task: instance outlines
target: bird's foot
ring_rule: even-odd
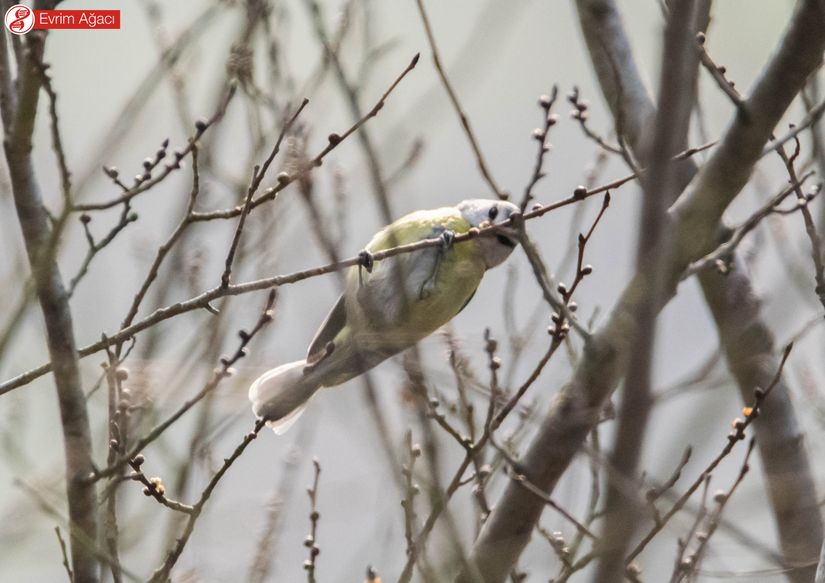
[[[361,268],[365,269],[367,273],[371,273],[374,266],[374,259],[372,253],[365,249],[358,253],[359,264],[358,262],[359,269],[358,273],[359,277],[359,282],[363,281],[362,280],[361,273]]]
[[[456,235],[455,231],[449,230],[445,230],[440,234],[441,244],[442,244],[441,249],[442,253],[450,249],[454,243]]]

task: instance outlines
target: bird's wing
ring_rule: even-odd
[[[317,364],[322,359],[329,353],[327,346],[338,334],[343,329],[346,324],[346,305],[343,293],[338,299],[334,306],[321,325],[310,345],[307,354],[306,360],[309,365]]]
[[[441,250],[438,246],[423,250],[402,254],[375,263],[371,274],[362,268],[354,268],[350,279],[360,307],[366,317],[375,325],[381,326],[395,322],[405,304],[421,299],[427,283],[435,276]],[[446,230],[461,234],[469,229],[469,225],[455,208],[443,208],[430,211],[418,211],[401,218],[378,233],[367,246],[367,250],[372,253],[430,238],[437,237]],[[403,294],[398,293],[396,278],[400,272],[404,279]]]

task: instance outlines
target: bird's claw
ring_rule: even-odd
[[[442,246],[442,251],[448,250],[454,243],[456,235],[454,231],[450,230],[444,230],[440,235],[441,242]]]
[[[438,250],[436,255],[435,262],[432,273],[422,285],[419,294],[419,299],[426,299],[434,292],[441,264],[447,252],[453,245],[456,235],[454,231],[450,230],[442,230],[438,236],[441,241],[441,246]]]
[[[369,273],[371,273],[374,265],[374,259],[372,253],[366,250],[362,250],[358,255],[359,262],[359,266],[364,268]]]

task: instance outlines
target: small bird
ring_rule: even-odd
[[[287,430],[303,411],[309,398],[321,388],[337,386],[371,369],[380,363],[412,346],[452,319],[469,303],[487,270],[505,262],[518,243],[517,231],[508,221],[520,208],[506,201],[475,199],[461,202],[457,206],[412,212],[376,233],[362,254],[362,265],[349,268],[343,292],[311,342],[305,359],[279,366],[261,375],[248,389],[253,412],[279,434]],[[443,245],[400,254],[372,263],[371,254],[397,246],[440,237]],[[476,237],[453,245],[454,235],[492,225],[501,225],[492,236]]]

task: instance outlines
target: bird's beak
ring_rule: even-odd
[[[516,230],[510,227],[503,226],[498,229],[496,240],[501,244],[512,249],[516,247],[518,243],[518,234]]]

